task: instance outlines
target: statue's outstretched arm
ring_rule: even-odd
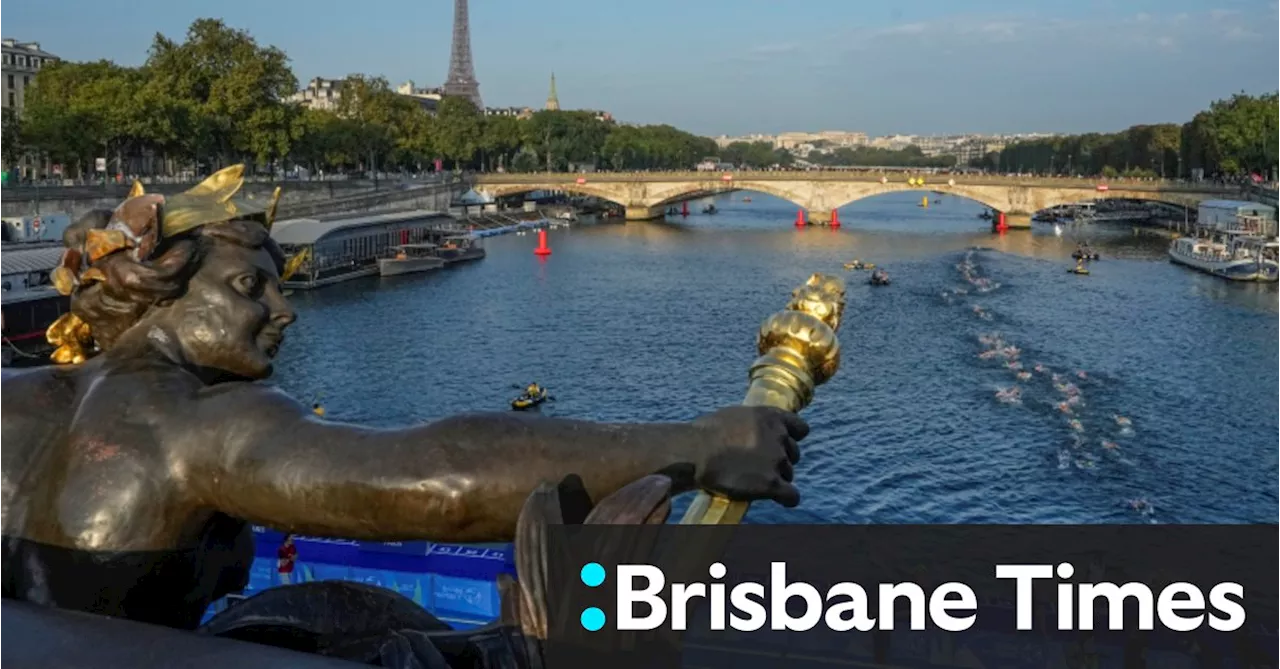
[[[250,521],[305,534],[375,540],[426,539],[449,541],[510,540],[523,502],[539,483],[556,481],[573,472],[580,475],[594,500],[600,499],[640,477],[662,470],[674,476],[678,490],[692,487],[703,454],[714,450],[707,442],[724,441],[723,429],[699,424],[604,424],[503,413],[463,416],[403,429],[376,429],[322,420],[285,394],[260,385],[236,384],[203,390],[191,418],[175,418],[184,428],[166,436],[186,464],[183,480],[199,503]]]

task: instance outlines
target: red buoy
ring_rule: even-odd
[[[838,217],[838,210],[833,208],[831,215],[830,228],[839,228],[841,224]]]
[[[797,212],[795,223],[795,227],[802,228],[806,226],[805,216],[803,208],[799,208]]]
[[[690,215],[689,214],[688,201],[684,201],[682,204],[682,208],[681,215],[686,217]]]
[[[544,229],[540,229],[538,237],[538,246],[534,251],[535,255],[542,256],[549,256],[552,252],[547,243],[547,231]]]
[[[1008,226],[1006,220],[1006,214],[1003,212],[997,212],[996,224],[995,228],[997,231],[1002,233],[1008,230]]]

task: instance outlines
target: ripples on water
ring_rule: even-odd
[[[671,223],[589,225],[549,234],[554,253],[545,263],[532,255],[534,236],[490,238],[485,261],[428,275],[359,281],[294,296],[300,315],[278,364],[280,383],[304,401],[319,396],[333,419],[383,425],[432,420],[457,412],[506,409],[514,383],[541,382],[558,398],[544,410],[553,415],[605,421],[682,421],[740,400],[759,322],[784,305],[790,290],[814,271],[841,272],[840,263],[856,257],[885,266],[894,280],[890,288],[869,287],[864,273],[849,273],[848,311],[842,329],[843,367],[804,414],[813,427],[796,474],[805,498],[795,511],[759,503],[750,512],[754,522],[1018,523],[1113,522],[1277,522],[1277,294],[1274,286],[1238,286],[1174,266],[1164,259],[1165,242],[1123,229],[1071,229],[1061,239],[1043,231],[991,236],[975,205],[949,197],[922,211],[911,195],[878,197],[842,209],[843,230],[793,229],[794,206],[759,194],[747,205],[740,196],[719,198],[720,214]],[[1037,363],[1072,378],[1082,399],[1067,417],[1056,406],[1067,397],[1046,373],[1021,381],[1001,357],[982,359],[984,334],[1016,347],[1027,372]],[[1105,254],[1087,278],[1065,273],[1078,233]],[[995,393],[1017,384],[1020,402],[1000,402]],[[965,267],[993,288],[984,294],[964,276]],[[1132,419],[1129,434],[1114,416]]]

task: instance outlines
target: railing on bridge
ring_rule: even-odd
[[[684,171],[557,173],[540,172],[478,174],[473,177],[475,185],[527,184],[570,184],[685,181],[706,182],[731,180],[750,181],[847,181],[872,182],[884,179],[889,183],[899,183],[924,177],[923,190],[933,186],[943,187],[953,181],[955,185],[995,185],[1095,189],[1101,187],[1131,190],[1179,191],[1201,193],[1244,194],[1240,186],[1155,179],[1050,177],[934,172],[909,172],[798,170],[768,170]]]

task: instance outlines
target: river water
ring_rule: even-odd
[[[552,257],[534,257],[535,235],[490,238],[486,260],[427,275],[361,280],[293,296],[299,315],[277,364],[277,382],[304,401],[319,397],[332,419],[387,426],[437,419],[457,412],[506,410],[515,385],[535,380],[554,391],[545,414],[603,421],[683,421],[741,400],[758,326],[814,271],[841,273],[849,280],[848,306],[841,332],[843,366],[803,414],[813,427],[795,474],[804,498],[797,510],[757,503],[747,519],[752,522],[918,523],[1277,523],[1277,367],[1278,316],[1276,287],[1232,284],[1167,263],[1164,240],[1118,227],[992,235],[974,203],[947,197],[922,210],[912,194],[881,195],[841,209],[842,229],[794,229],[795,206],[762,194],[717,196],[718,214],[667,222],[587,225],[549,232]],[[1087,239],[1105,255],[1087,278],[1066,273],[1076,239]],[[893,286],[868,287],[865,273],[844,273],[841,263],[856,257],[888,269]],[[1001,401],[996,393],[1016,385],[1021,395]],[[1032,376],[1019,381],[1014,361]]]

